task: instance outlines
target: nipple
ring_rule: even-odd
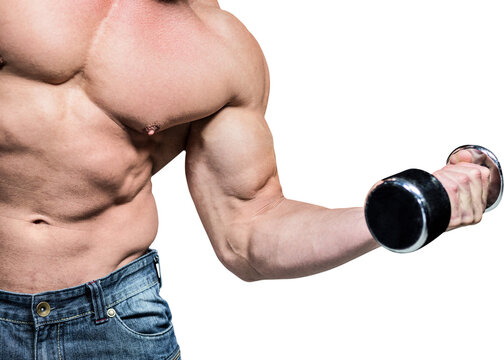
[[[150,136],[154,135],[160,128],[160,126],[155,124],[151,125],[149,125],[144,128],[144,131]]]

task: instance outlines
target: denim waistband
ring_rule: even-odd
[[[0,290],[0,321],[6,321],[19,324],[28,324],[38,326],[67,321],[92,314],[94,314],[94,319],[97,323],[107,320],[105,310],[161,282],[161,276],[159,266],[159,258],[156,250],[149,250],[149,252],[121,268],[102,278],[75,287],[35,294],[20,294]]]

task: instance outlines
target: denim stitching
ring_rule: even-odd
[[[177,354],[173,360],[178,360],[180,357],[180,353],[181,355],[180,349],[177,353]]]
[[[60,328],[61,324],[59,322],[57,329],[57,339],[58,355],[58,360],[62,360],[60,344]]]
[[[31,325],[35,324],[33,323],[35,322],[29,322],[13,320],[4,318],[0,318],[0,321],[5,321],[18,324]]]
[[[180,359],[181,352],[179,348],[177,352],[175,355],[176,356],[171,357],[168,359],[166,360],[176,360]]]
[[[121,302],[126,300],[133,296],[138,294],[158,284],[158,281],[155,281],[140,289],[135,292],[132,293],[110,304],[106,305],[106,308],[109,308],[114,306]]]
[[[126,300],[131,297],[136,295],[154,286],[160,282],[157,280],[151,283],[150,283],[144,287],[110,304],[106,305],[106,309],[114,306],[121,302]],[[84,316],[94,313],[91,311],[83,313],[69,317],[51,321],[43,322],[38,323],[38,325],[49,325],[57,323],[72,320]],[[0,317],[0,321],[4,321],[17,324],[28,325],[34,325],[36,322],[29,322],[25,321],[13,320],[5,318]],[[178,358],[173,358],[175,360]]]
[[[106,305],[106,308],[110,308],[127,299],[158,284],[158,281],[153,281],[155,282],[150,283],[137,291],[130,294],[110,304]],[[39,323],[39,325],[47,325],[54,324],[60,322],[72,320],[76,318],[88,315],[94,313],[91,311],[83,313],[69,317],[51,321],[43,322]],[[21,324],[26,325],[33,325],[35,322],[28,322],[8,319],[0,317],[0,321],[5,321],[13,323]]]
[[[95,322],[97,325],[108,321],[108,318],[105,313],[106,309],[104,302],[104,296],[103,291],[100,280],[96,280],[86,284],[88,288],[91,293],[92,307],[92,311],[94,312]]]
[[[72,320],[76,318],[88,315],[93,313],[92,311],[88,311],[88,312],[80,314],[65,318],[55,320],[44,322],[39,323],[40,326],[45,325],[49,325],[61,322]]]
[[[34,339],[34,349],[33,347],[34,353],[34,360],[37,360],[37,356],[38,342],[38,330],[35,330]]]
[[[125,330],[133,334],[138,337],[145,339],[154,338],[158,338],[165,335],[173,330],[173,325],[170,321],[170,326],[166,329],[161,332],[153,334],[146,334],[138,332],[132,329],[126,325],[119,315],[120,314],[116,313],[115,317],[119,322]]]

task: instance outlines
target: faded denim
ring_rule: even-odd
[[[122,360],[126,359],[151,360],[180,360],[180,350],[173,330],[171,313],[167,302],[161,298],[159,292],[161,284],[160,272],[158,267],[159,259],[156,251],[152,250],[145,255],[101,279],[72,288],[36,294],[22,294],[0,291],[0,360],[78,360],[85,359]]]

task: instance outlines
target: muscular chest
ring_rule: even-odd
[[[12,72],[16,75],[53,84],[58,84],[66,81],[78,72],[86,58],[87,52],[100,21],[105,17],[113,0],[74,0],[70,1],[50,0],[33,1],[29,0],[1,0],[0,5],[0,54],[5,62],[4,67],[0,70]]]
[[[225,48],[184,1],[134,0],[78,0],[71,2],[52,0],[34,2],[27,0],[8,0],[0,2],[0,53],[7,63],[4,70],[11,69],[15,74],[53,84],[60,84],[76,78],[81,78],[81,86],[92,102],[117,123],[140,132],[148,125],[157,125],[160,131],[179,124],[205,117],[220,109],[230,98],[226,76]]]
[[[225,63],[221,60],[225,50],[218,40],[188,7],[169,5],[160,2],[138,1],[124,1],[111,10],[91,48],[84,72],[86,83],[85,89],[93,101],[123,124],[138,131],[142,131],[147,126],[154,125],[162,130],[182,123],[200,119],[214,113],[222,107],[230,97],[227,87]]]

